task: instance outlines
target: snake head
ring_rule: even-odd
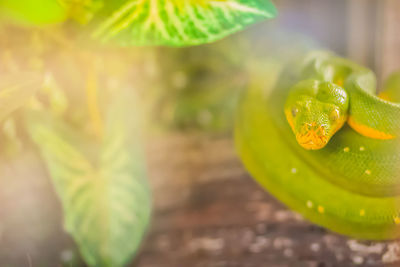
[[[347,119],[348,99],[347,93],[342,87],[330,82],[322,82],[315,80],[306,80],[295,85],[291,89],[285,105],[285,115],[296,137],[297,142],[304,148],[308,150],[316,150],[325,147],[331,138],[343,125]]]

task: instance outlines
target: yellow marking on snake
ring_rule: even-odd
[[[387,101],[391,101],[391,100],[388,94],[386,93],[388,92],[383,92],[379,94],[378,97],[382,99]]]
[[[370,138],[383,140],[387,140],[396,138],[396,136],[382,132],[378,130],[371,128],[365,125],[360,124],[355,121],[353,117],[349,116],[348,121],[348,123],[354,130],[363,135]]]
[[[311,128],[316,126],[313,124],[311,125],[304,125],[304,126],[300,132],[296,134],[296,138],[299,144],[303,147],[310,150],[316,149],[320,149],[322,147],[327,143],[328,139],[325,135],[325,130],[323,126],[320,126],[316,128]]]
[[[285,114],[286,112],[286,117],[290,126],[294,132],[294,125],[293,118],[290,113],[291,112],[287,112],[286,110]]]

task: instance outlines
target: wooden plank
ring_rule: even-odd
[[[379,72],[381,77],[385,78],[392,72],[400,69],[400,1],[396,0],[380,0],[378,6],[377,12],[379,15],[379,22],[377,34],[377,39],[379,42],[379,46],[377,50],[377,56],[379,60],[377,64],[377,68]]]
[[[289,210],[264,190],[247,174],[236,155],[232,140],[227,137],[214,138],[198,136],[173,135],[169,137],[153,141],[149,150],[151,179],[155,198],[155,208],[153,222],[146,240],[132,267],[264,267],[282,267],[357,266],[379,267],[384,266],[397,266],[400,262],[400,242],[361,242],[331,232],[306,221],[300,215]]]
[[[377,0],[348,0],[348,6],[346,14],[347,23],[346,32],[348,42],[347,47],[347,53],[350,58],[358,63],[369,67],[373,69],[376,67],[376,44],[377,40],[376,38],[377,16]]]

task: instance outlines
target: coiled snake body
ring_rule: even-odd
[[[235,130],[235,142],[242,160],[255,179],[285,204],[301,213],[311,221],[341,233],[364,239],[392,239],[400,236],[400,103],[400,75],[396,74],[389,78],[384,92],[377,96],[375,76],[371,71],[350,61],[336,56],[328,52],[312,52],[303,59],[300,66],[290,66],[284,71],[273,90],[267,94],[260,88],[250,88],[238,109]]]

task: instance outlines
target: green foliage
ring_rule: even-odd
[[[101,141],[88,148],[87,144],[92,143],[86,139],[82,142],[72,134],[68,135],[69,129],[57,122],[50,120],[44,121],[44,113],[35,119],[30,119],[30,131],[46,162],[56,190],[62,201],[65,219],[65,228],[74,238],[80,249],[82,256],[89,265],[98,267],[102,266],[117,267],[126,264],[138,247],[142,239],[149,220],[151,207],[150,195],[146,177],[144,159],[141,153],[141,139],[139,134],[140,130],[134,120],[141,116],[136,112],[137,117],[132,117],[129,107],[132,103],[132,97],[122,93],[110,107],[103,137]]]
[[[94,19],[92,27],[94,27],[93,37],[100,40],[115,42],[122,45],[155,45],[182,46],[195,45],[212,42],[243,29],[247,26],[262,20],[275,17],[277,13],[273,4],[268,0],[218,0],[214,1],[208,0],[121,0],[112,1],[92,0],[0,0],[0,16],[20,25],[42,25],[60,23],[70,18],[82,24],[86,24]]]
[[[188,130],[201,130],[209,132],[226,132],[232,130],[234,110],[241,91],[247,86],[247,76],[245,66],[243,62],[248,48],[246,39],[241,34],[237,36],[220,41],[215,44],[181,48],[166,48],[158,49],[156,60],[160,69],[160,75],[158,80],[152,88],[158,91],[160,99],[156,107],[155,114],[158,126],[162,124],[168,128],[176,128]]]
[[[48,24],[59,23],[65,21],[68,15],[67,9],[56,0],[34,0],[36,1],[28,0],[0,0],[0,17],[5,17],[15,23],[23,25],[43,25]]]
[[[0,0],[0,49],[1,53],[0,70],[0,120],[19,107],[43,84],[40,79],[20,75],[5,79],[4,73],[20,73],[27,70],[33,70],[50,75],[30,107],[39,108],[40,112],[29,111],[26,121],[28,132],[40,150],[63,207],[65,228],[73,237],[85,261],[91,266],[122,266],[128,262],[139,246],[150,218],[151,200],[145,172],[145,160],[140,149],[143,139],[140,135],[142,128],[136,121],[142,116],[140,106],[132,103],[129,93],[120,94],[120,88],[133,82],[148,95],[155,86],[152,74],[143,77],[148,61],[144,48],[105,52],[80,41],[87,40],[89,34],[94,40],[125,45],[145,45],[186,46],[212,42],[243,29],[249,25],[276,15],[276,11],[270,0],[33,0]],[[174,55],[182,58],[173,68],[174,57],[164,57],[159,59],[166,61],[163,77],[164,92],[160,93],[168,100],[176,99],[161,108],[173,110],[171,118],[177,127],[190,127],[195,120],[195,126],[205,129],[226,129],[230,127],[231,117],[238,95],[247,78],[237,74],[242,73],[240,52],[231,54],[230,49],[224,55],[225,45],[214,51],[206,47],[197,49],[191,60],[187,60],[188,50],[183,50]],[[13,137],[21,117],[4,124],[8,136]],[[166,76],[182,72],[186,78],[186,85],[179,85],[179,78],[169,82]],[[43,29],[36,27],[59,23],[57,27]],[[204,53],[208,54],[209,61],[198,64],[203,58]],[[154,83],[146,87],[140,86],[147,79]],[[177,82],[178,86],[174,92],[168,86]],[[110,98],[114,99],[113,104],[107,105]],[[103,127],[103,114],[107,117]],[[79,23],[63,23],[72,20]],[[153,55],[156,49],[147,54]],[[30,27],[13,27],[17,25]]]
[[[60,0],[69,10],[69,14],[71,18],[78,22],[82,24],[86,24],[92,20],[96,12],[103,7],[103,1],[101,0]]]
[[[177,46],[194,45],[211,42],[215,41],[240,30],[249,25],[267,18],[272,18],[276,16],[276,10],[269,0],[219,0],[215,1],[203,0],[129,0],[122,3],[114,13],[104,21],[94,34],[94,36],[104,41],[114,40],[123,45],[164,45]]]

